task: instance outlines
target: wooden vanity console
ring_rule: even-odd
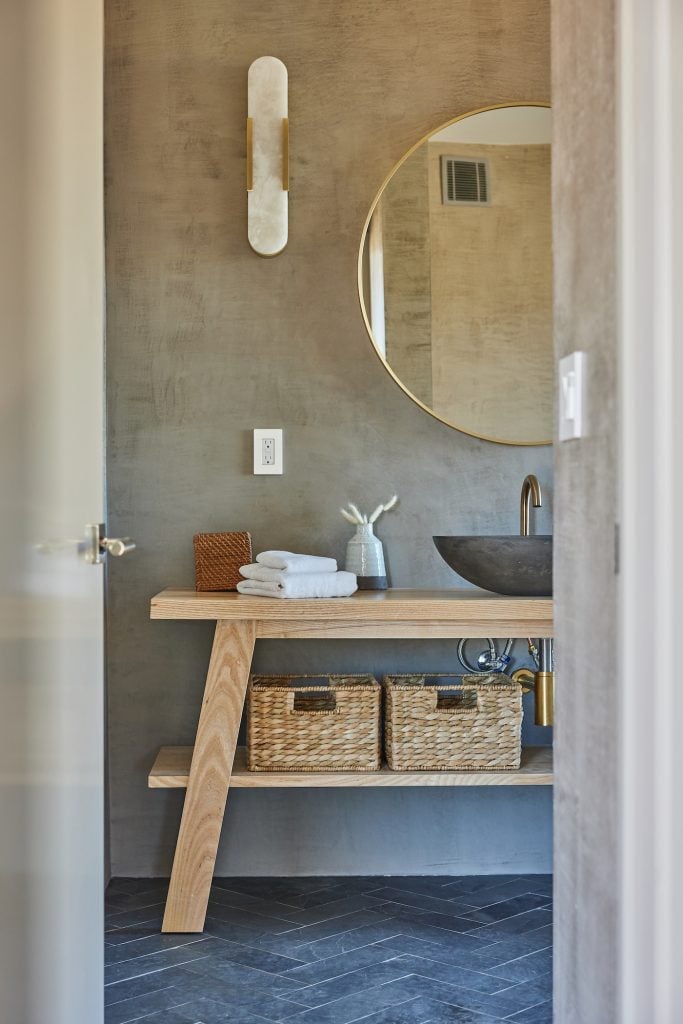
[[[151,600],[151,619],[214,620],[216,627],[194,747],[161,747],[147,781],[151,788],[187,788],[162,929],[166,932],[196,933],[203,930],[228,788],[317,787],[552,785],[552,758],[550,748],[528,748],[523,751],[521,769],[510,772],[394,772],[384,769],[375,773],[248,773],[243,751],[236,748],[254,647],[255,639],[358,638],[368,639],[522,637],[551,637],[553,632],[552,599],[504,597],[471,590],[390,590],[383,592],[361,592],[343,599],[278,600],[227,593],[207,593],[168,589]]]

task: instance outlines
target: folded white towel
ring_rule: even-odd
[[[280,581],[268,581],[253,579],[245,579],[237,584],[238,592],[245,595],[279,598],[327,598],[351,596],[357,589],[357,577],[352,573],[342,571],[334,573],[327,572],[283,574]]]
[[[271,568],[296,573],[318,573],[322,572],[333,573],[337,571],[337,563],[335,559],[319,556],[308,555],[276,550],[269,550],[256,555],[256,562]]]
[[[288,571],[272,568],[260,563],[252,563],[240,567],[240,573],[245,579],[269,582],[281,583],[287,578],[294,576],[307,576],[311,573],[292,573]]]

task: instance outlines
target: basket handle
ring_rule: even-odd
[[[462,714],[473,714],[479,710],[479,695],[477,689],[464,687],[440,687],[435,690],[434,699],[435,709],[441,713]]]
[[[337,695],[335,691],[330,689],[320,689],[322,690],[293,691],[288,694],[287,707],[290,714],[297,714],[333,715],[339,713],[337,706]],[[322,698],[326,703],[326,707],[315,706]]]

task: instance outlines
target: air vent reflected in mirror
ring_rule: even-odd
[[[488,166],[487,161],[481,160],[464,159],[451,156],[441,155],[442,188],[442,204],[447,205],[489,205]]]

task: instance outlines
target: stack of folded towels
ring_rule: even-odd
[[[337,571],[337,561],[331,558],[271,550],[258,554],[255,563],[240,567],[240,573],[245,579],[237,584],[237,589],[240,594],[279,598],[314,598],[347,597],[357,591],[357,579],[355,574],[344,571]]]

